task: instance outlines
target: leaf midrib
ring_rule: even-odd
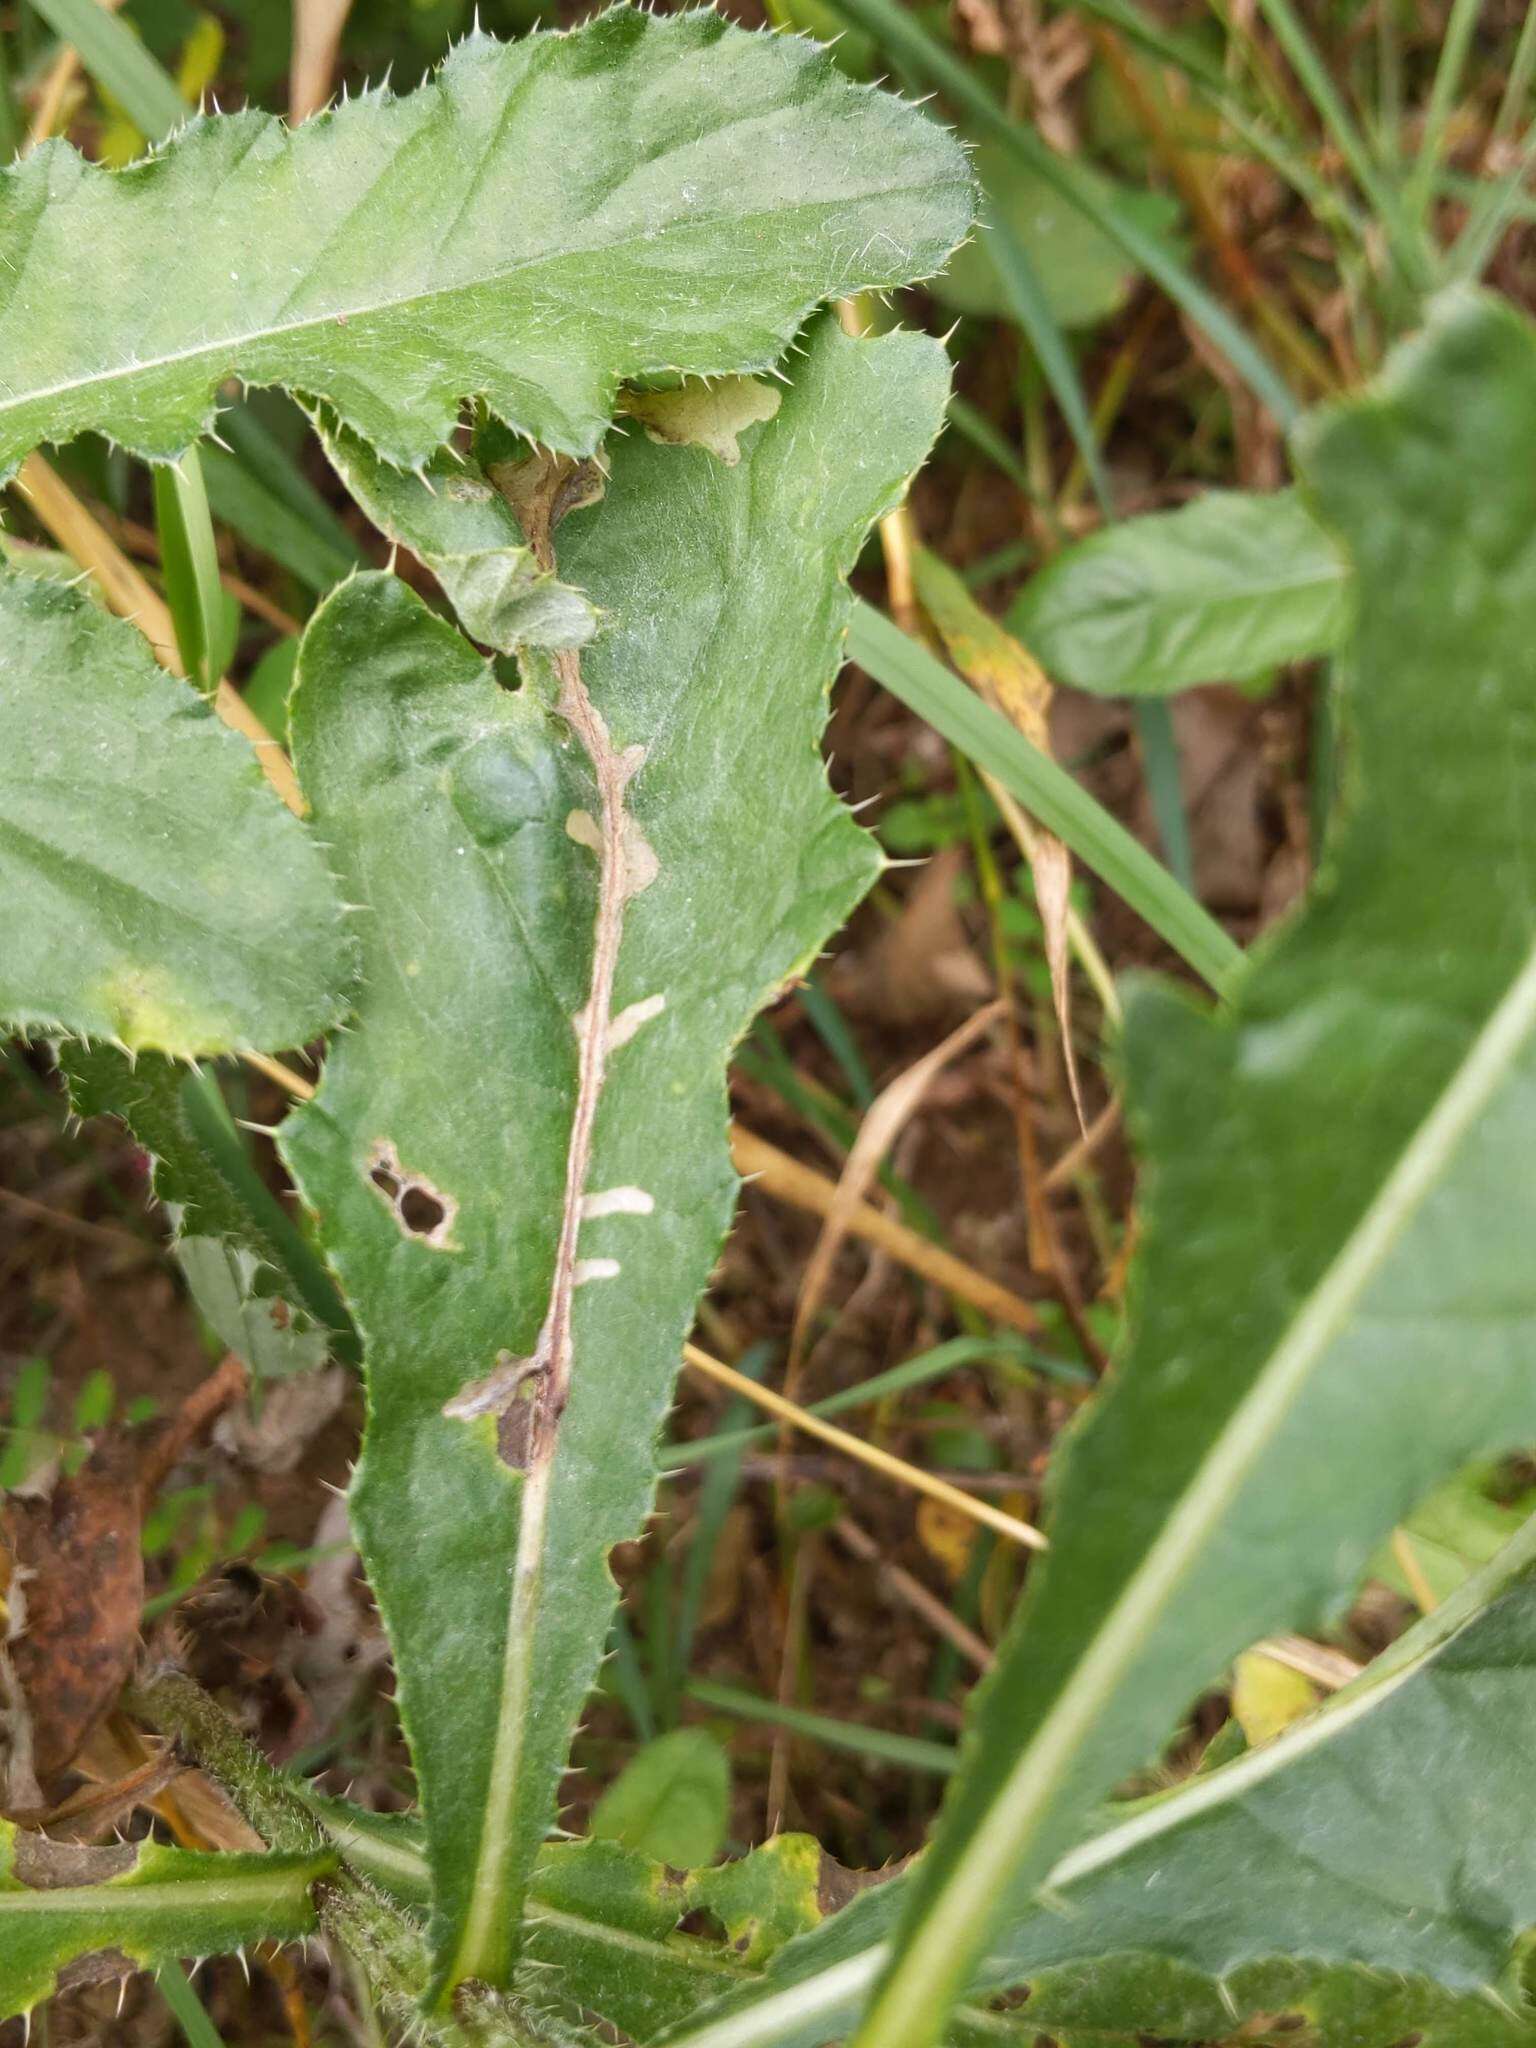
[[[84,1916],[109,1919],[123,1912],[150,1917],[172,1917],[198,1907],[241,1909],[263,1904],[298,1906],[307,1898],[309,1887],[332,1867],[328,1858],[310,1865],[296,1866],[283,1872],[184,1880],[166,1879],[137,1882],[131,1873],[90,1886],[0,1888],[0,1918],[16,1914],[66,1918]]]

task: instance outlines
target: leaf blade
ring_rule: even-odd
[[[603,1261],[574,1297],[574,1369],[536,1556],[531,1634],[513,1638],[506,1586],[520,1552],[519,1416],[511,1410],[500,1457],[494,1416],[462,1417],[465,1385],[535,1352],[548,1309],[577,1085],[575,1018],[589,999],[594,930],[593,779],[553,718],[548,681],[507,696],[462,641],[395,585],[362,578],[322,605],[301,653],[293,735],[308,789],[348,886],[367,901],[368,982],[355,1031],[333,1053],[318,1098],[287,1123],[282,1147],[313,1207],[370,1349],[371,1424],[353,1496],[357,1531],[396,1646],[402,1703],[424,1796],[438,1889],[435,1936],[445,1968],[510,1971],[518,1901],[550,1811],[571,1727],[605,1639],[612,1598],[605,1551],[639,1527],[653,1488],[652,1451],[690,1316],[734,1202],[723,1087],[725,1053],[758,1005],[809,957],[873,878],[879,854],[830,796],[814,748],[848,603],[841,581],[868,526],[896,497],[938,430],[948,383],[942,350],[911,335],[855,344],[822,321],[776,418],[747,432],[739,465],[631,435],[615,453],[606,499],[562,528],[559,566],[615,623],[584,654],[585,685],[617,748],[646,747],[630,808],[660,867],[625,917],[613,1001],[638,1029],[615,1055],[595,1127],[584,1254]],[[389,1173],[431,1185],[446,1215],[437,1239],[423,1244],[371,1180],[389,1146]],[[411,1083],[424,1019],[469,1108]],[[424,931],[423,890],[431,896],[431,949],[390,936]],[[827,467],[826,449],[859,452]]]
[[[79,592],[8,574],[0,577],[0,867],[7,904],[0,1009],[13,1029],[64,1032],[186,1058],[236,1049],[283,1049],[320,1033],[345,1015],[353,946],[321,851],[265,784],[248,746],[213,717],[187,685],[159,669],[134,628],[101,612]]]
[[[131,1966],[149,1967],[184,1956],[227,1952],[256,1940],[292,1941],[312,1932],[317,1921],[309,1887],[333,1866],[333,1859],[280,1854],[205,1854],[146,1843],[131,1851],[71,1851],[64,1845],[40,1843],[0,1820],[0,2017],[20,2017],[53,1993],[60,1969],[77,1958],[104,1949],[120,1950]],[[72,1855],[85,1869],[110,1873],[99,1878],[61,1883],[52,1863]]]
[[[258,113],[198,120],[142,166],[113,177],[51,142],[0,178],[0,475],[40,441],[98,428],[147,457],[172,459],[208,425],[218,385],[230,374],[324,398],[389,461],[411,469],[451,436],[463,397],[480,394],[506,423],[551,447],[588,454],[602,435],[619,381],[661,369],[707,374],[768,367],[822,299],[905,282],[938,267],[968,226],[971,186],[959,145],[911,108],[845,81],[825,55],[794,38],[749,35],[704,12],[666,19],[620,6],[568,34],[537,33],[512,46],[472,33],[430,83],[399,99],[373,92],[291,130]],[[634,164],[631,124],[643,108],[648,161]],[[727,256],[734,276],[729,296],[709,284]],[[574,132],[584,136],[579,178],[566,148]]]
[[[1340,553],[1294,491],[1262,495],[1210,491],[1177,510],[1124,522],[1067,549],[1024,586],[1008,621],[1058,680],[1098,695],[1160,696],[1214,680],[1248,681],[1276,665],[1335,651],[1347,626],[1347,576]]]
[[[1536,1521],[1531,1521],[1491,1564],[1378,1658],[1357,1680],[1275,1740],[1168,1792],[1107,1813],[1087,1838],[1056,1862],[1041,1899],[1000,1931],[969,1985],[970,1996],[1029,1984],[1031,2024],[1065,2031],[1091,1994],[1094,2026],[1176,2035],[1230,2030],[1279,1957],[1302,1957],[1301,1982],[1355,1966],[1481,1998],[1505,1985],[1518,1938],[1536,1916],[1536,1882],[1520,1847],[1530,1827],[1522,1706],[1536,1652]],[[668,2037],[679,2048],[809,2048],[848,2029],[899,1914],[905,1876],[873,1892],[783,1951],[760,1984],[737,1988],[701,2019]],[[1190,1992],[1203,1993],[1210,2016],[1204,2028],[1189,2025]],[[1178,1966],[1174,1972],[1136,1968],[1136,1957]],[[1132,1961],[1123,1977],[1105,1967],[1117,1954]],[[1421,1768],[1430,1753],[1442,1761],[1435,1775]],[[1452,1801],[1459,1824],[1444,1826]]]
[[[1154,1165],[1134,1352],[1065,1460],[1052,1547],[980,1706],[969,1760],[916,1886],[900,1956],[871,2005],[859,2040],[889,2047],[933,2040],[999,1898],[1018,1898],[1040,1883],[1093,1799],[1146,1758],[1201,1680],[1259,1635],[1312,1622],[1346,1589],[1373,1544],[1446,1471],[1524,1439],[1536,1410],[1502,1333],[1536,1323],[1532,1286],[1496,1278],[1533,1189],[1518,1135],[1536,1049],[1536,927],[1523,838],[1507,829],[1536,773],[1528,731],[1525,623],[1536,610],[1536,567],[1522,546],[1532,515],[1524,476],[1509,476],[1508,446],[1536,438],[1536,334],[1496,302],[1453,297],[1370,397],[1332,413],[1311,442],[1315,488],[1355,559],[1360,610],[1356,711],[1366,792],[1337,850],[1332,881],[1250,970],[1228,1015],[1210,1019],[1166,992],[1139,992],[1127,1021],[1132,1096]],[[1405,1423],[1361,1462],[1358,1400],[1391,1355],[1390,1411]],[[1427,812],[1418,768],[1435,719],[1458,767]],[[1443,676],[1470,662],[1482,680],[1476,735],[1444,700]],[[1283,1569],[1266,1533],[1295,1496],[1306,1498],[1307,1547],[1287,1543]],[[1491,1335],[1456,1308],[1478,1273],[1497,1293],[1501,1316]],[[1264,1162],[1265,1200],[1233,1201],[1230,1160]],[[1445,1398],[1439,1348],[1453,1328],[1465,1363],[1454,1404]],[[1109,1530],[1097,1506],[1133,1466],[1141,1477]],[[1201,1155],[1189,1147],[1190,1099],[1203,1099]],[[1210,1332],[1210,1303],[1237,1300],[1229,1329]],[[1415,858],[1385,862],[1410,830]]]

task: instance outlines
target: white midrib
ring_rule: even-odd
[[[526,1733],[533,1696],[535,1643],[556,1454],[572,1369],[571,1323],[583,1198],[587,1191],[597,1107],[605,1081],[613,989],[629,884],[625,834],[625,790],[638,761],[617,754],[584,686],[577,652],[561,651],[552,658],[561,686],[557,707],[582,741],[600,796],[602,846],[588,1000],[573,1022],[578,1045],[578,1077],[568,1149],[561,1219],[548,1309],[538,1348],[544,1362],[520,1507],[493,1754],[467,1915],[448,1977],[448,1988],[477,1977],[494,1983],[515,1931],[511,1927],[520,1879],[513,1858]],[[552,573],[556,565],[547,534],[529,533],[539,567]]]
[[[1473,1122],[1487,1106],[1536,1026],[1536,955],[1534,949],[1356,1228],[1292,1323],[1124,1590],[1032,1741],[1021,1752],[952,1874],[940,1889],[865,2018],[854,2048],[925,2048],[937,2038],[948,2005],[987,1936],[999,1896],[1012,1883],[1029,1847],[1053,1812],[1057,1793],[1087,1733],[1094,1727],[1189,1569],[1306,1387],[1351,1312],[1402,1236]]]
[[[201,1907],[245,1909],[255,1906],[303,1906],[319,1869],[300,1866],[280,1874],[232,1882],[226,1878],[139,1883],[119,1882],[87,1887],[88,1898],[79,1887],[0,1889],[0,1924],[12,1916],[78,1916],[83,1910],[114,1916],[156,1918]]]

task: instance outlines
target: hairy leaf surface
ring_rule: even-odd
[[[1166,987],[1144,986],[1127,1009],[1128,1101],[1149,1174],[1131,1350],[1063,1457],[1054,1495],[1051,1545],[976,1714],[966,1756],[913,1892],[898,1961],[866,2017],[860,2048],[931,2043],[991,1928],[1032,1893],[1118,1778],[1152,1758],[1192,1696],[1256,1637],[1314,1624],[1349,1595],[1374,1545],[1447,1471],[1529,1438],[1536,1427],[1536,1266],[1528,1252],[1536,1193],[1536,841],[1527,828],[1536,793],[1536,461],[1536,331],[1497,301],[1444,301],[1427,335],[1398,354],[1376,393],[1331,413],[1307,443],[1319,512],[1342,536],[1354,561],[1359,622],[1353,646],[1354,806],[1335,858],[1306,909],[1255,958],[1226,1013],[1211,1014]]]
[[[848,608],[842,580],[870,523],[894,501],[938,427],[947,377],[941,350],[912,336],[856,345],[820,322],[776,418],[745,433],[739,465],[631,435],[615,451],[606,497],[559,528],[559,572],[588,592],[610,622],[580,660],[605,757],[625,764],[622,830],[607,831],[600,779],[542,672],[508,695],[465,643],[391,579],[361,579],[338,590],[312,622],[300,659],[292,729],[303,782],[361,918],[368,958],[357,1029],[333,1052],[318,1099],[290,1120],[283,1144],[358,1317],[368,1350],[369,1422],[353,1499],[356,1529],[395,1644],[403,1711],[421,1784],[437,1890],[435,1932],[447,1974],[503,1978],[511,1966],[519,1897],[549,1820],[572,1726],[600,1655],[613,1595],[606,1550],[639,1530],[653,1487],[653,1446],[690,1318],[732,1210],[723,1073],[728,1050],[757,1008],[812,956],[878,872],[878,852],[830,797],[815,748]],[[568,1406],[547,1417],[544,1355],[553,1317],[568,1349]],[[590,1112],[590,1153],[571,1184],[577,1130]],[[588,1069],[599,995],[606,1061]],[[610,986],[599,989],[598,962],[618,935]],[[608,882],[624,878],[620,934]]]
[[[1010,624],[1057,680],[1099,695],[1162,695],[1209,681],[1251,681],[1279,664],[1333,651],[1344,639],[1348,616],[1346,564],[1340,550],[1294,490],[1261,495],[1213,490],[1174,512],[1160,512],[1114,525],[1066,549],[1026,584],[1010,614]]]
[[[77,1959],[106,1949],[123,1958],[122,1968],[148,1967],[180,1958],[228,1952],[258,1940],[294,1940],[312,1931],[316,1921],[309,1888],[330,1866],[331,1859],[281,1854],[201,1854],[149,1843],[123,1849],[81,1849],[27,1834],[0,1820],[0,2020],[25,2013],[53,1993],[60,1971]]]
[[[569,33],[536,33],[511,46],[476,33],[457,46],[436,78],[401,99],[375,91],[292,129],[260,112],[196,120],[148,161],[115,175],[88,165],[63,142],[49,142],[0,177],[0,477],[37,443],[96,428],[142,455],[174,457],[208,425],[217,388],[230,375],[323,397],[389,461],[413,468],[451,436],[463,398],[480,395],[500,419],[553,448],[589,453],[604,432],[619,381],[666,369],[710,375],[771,366],[813,306],[831,296],[904,283],[938,268],[969,226],[971,185],[959,144],[914,108],[843,78],[825,54],[795,37],[750,34],[703,10],[666,19],[621,6]]]
[[[282,1049],[323,1031],[345,1015],[354,950],[322,851],[266,784],[248,744],[219,722],[188,685],[159,669],[135,628],[103,612],[80,592],[5,573],[0,578],[0,1018],[12,1030],[59,1031],[185,1057],[240,1048]]]
[[[1031,2021],[1052,2031],[1083,2024],[1186,2038],[1228,2034],[1234,2006],[1263,2011],[1278,1959],[1297,1959],[1302,1986],[1309,1972],[1337,1992],[1349,1976],[1318,1969],[1353,1963],[1387,1975],[1433,1980],[1442,1992],[1496,1994],[1518,2004],[1513,1957],[1517,1938],[1536,1923],[1536,1870],[1526,1848],[1536,1815],[1529,1765],[1529,1696],[1536,1663],[1536,1519],[1491,1564],[1397,1642],[1356,1681],[1273,1741],[1168,1793],[1116,1811],[1052,1869],[1042,1898],[1001,1929],[971,1978],[971,1995],[1029,1983]],[[812,2048],[850,2027],[901,1912],[908,1881],[894,1880],[781,1952],[763,1985],[738,1992],[679,2040],[693,2048]],[[1386,2045],[1408,2031],[1388,2000],[1365,2038]],[[1318,1991],[1292,1985],[1288,1997],[1305,2010]]]

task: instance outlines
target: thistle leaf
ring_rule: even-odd
[[[739,465],[631,435],[615,450],[605,496],[559,529],[559,567],[612,621],[579,660],[560,654],[509,695],[465,643],[391,578],[359,578],[321,606],[302,647],[292,729],[302,780],[348,890],[364,903],[365,985],[356,1030],[336,1045],[317,1099],[290,1118],[281,1141],[366,1338],[370,1418],[353,1495],[354,1525],[395,1647],[403,1714],[422,1790],[435,1886],[434,1934],[445,1981],[509,1979],[527,1876],[547,1829],[572,1727],[601,1655],[614,1593],[606,1552],[640,1530],[653,1488],[653,1448],[693,1309],[732,1211],[723,1070],[729,1049],[758,1007],[808,962],[879,871],[878,851],[831,798],[815,749],[849,604],[841,583],[871,523],[895,501],[938,428],[948,379],[941,349],[910,335],[857,345],[821,321],[776,418],[745,430]]]
[[[1132,1342],[1123,1364],[1066,1450],[1055,1486],[1051,1552],[1036,1570],[996,1670],[981,1692],[963,1766],[913,1888],[897,1959],[866,2015],[859,2048],[927,2048],[998,1920],[1019,1911],[1119,1778],[1152,1759],[1192,1697],[1258,1637],[1317,1624],[1348,1597],[1375,1544],[1449,1471],[1532,1438],[1536,1388],[1525,1362],[1536,1335],[1536,1271],[1527,1244],[1536,1184],[1536,847],[1524,823],[1536,802],[1536,709],[1530,651],[1536,613],[1536,435],[1536,331],[1502,303],[1453,296],[1368,396],[1327,414],[1305,445],[1319,515],[1340,534],[1355,564],[1353,812],[1310,906],[1253,959],[1227,1011],[1212,1015],[1163,986],[1143,986],[1127,1008],[1126,1045],[1132,1125],[1150,1169]]]
[[[334,1859],[283,1854],[201,1854],[149,1843],[118,1849],[91,1849],[56,1843],[0,1820],[0,2020],[25,2014],[53,1993],[62,1969],[81,1958],[110,1949],[126,1971],[187,1957],[229,1952],[260,1940],[293,1941],[313,1931],[316,1919],[309,1888],[332,1867]]]
[[[133,627],[103,612],[80,592],[0,573],[0,1018],[10,1030],[72,1034],[185,1057],[243,1048],[282,1049],[320,1033],[345,1015],[354,949],[322,851],[265,783],[249,746],[218,721],[189,686],[159,669]]]
[[[295,128],[257,111],[195,120],[147,161],[115,175],[87,164],[63,142],[46,143],[0,180],[0,478],[37,443],[95,429],[147,457],[173,458],[209,425],[218,386],[230,375],[323,398],[388,461],[411,470],[451,436],[463,398],[479,395],[506,424],[553,448],[588,454],[604,434],[619,382],[662,370],[711,375],[770,367],[816,304],[859,289],[892,287],[936,270],[969,227],[972,187],[960,145],[918,110],[845,79],[825,53],[795,37],[750,34],[703,10],[666,19],[621,6],[570,32],[533,34],[512,45],[475,33],[457,46],[435,78],[401,99],[375,90]]]

